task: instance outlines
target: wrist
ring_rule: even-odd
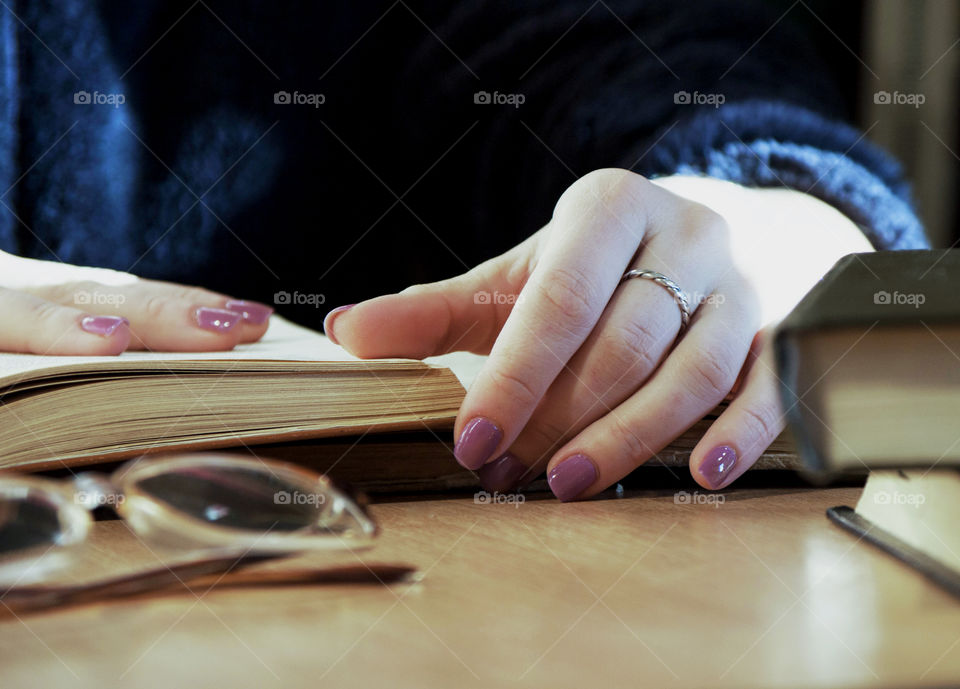
[[[716,178],[680,175],[655,179],[654,183],[677,195],[710,208],[725,219],[730,229],[730,253],[735,269],[758,289],[765,290],[763,322],[769,323],[782,318],[813,284],[842,256],[852,253],[874,251],[864,232],[852,220],[835,208],[809,194],[787,188],[752,188]],[[771,285],[776,285],[776,295],[769,294]]]

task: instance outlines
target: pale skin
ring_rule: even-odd
[[[485,419],[500,431],[494,448],[485,448],[482,463],[494,462],[508,452],[526,468],[521,484],[543,472],[562,473],[561,463],[573,456],[586,457],[589,481],[562,499],[586,499],[617,482],[733,393],[729,404],[691,453],[690,472],[705,489],[726,486],[748,469],[784,426],[767,341],[770,330],[841,255],[872,250],[862,231],[839,211],[800,191],[749,189],[715,179],[675,176],[652,182],[628,171],[607,168],[584,175],[563,193],[548,224],[519,245],[460,276],[372,299],[327,316],[327,332],[349,351],[360,357],[425,357],[459,349],[490,355],[460,408],[454,431],[457,440],[473,419]],[[223,350],[261,338],[268,325],[244,320],[225,333],[196,327],[191,316],[199,306],[223,308],[232,298],[197,288],[143,280],[115,272],[50,265],[63,273],[37,285],[40,263],[0,254],[0,303],[9,325],[0,332],[0,350],[58,354],[116,354],[129,347],[186,351]],[[94,313],[122,316],[129,320],[107,336],[85,332],[77,325],[89,311],[75,303],[79,279],[90,292],[106,281],[110,292],[124,295],[123,303],[100,305]],[[678,339],[680,312],[670,292],[648,279],[619,280],[624,272],[633,268],[651,269],[672,278],[691,298],[690,326]],[[712,449],[721,446],[735,449],[737,460],[718,486],[699,470]],[[478,293],[506,295],[495,303],[476,299]]]

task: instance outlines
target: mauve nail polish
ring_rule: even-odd
[[[508,452],[497,459],[482,466],[478,472],[479,480],[482,487],[489,492],[511,492],[517,489],[522,480],[527,483],[527,473],[532,473],[533,469],[530,469],[512,454]]]
[[[194,316],[197,324],[202,328],[217,332],[224,332],[232,330],[242,319],[242,315],[238,312],[222,309],[205,307],[201,307],[196,309]]]
[[[87,332],[105,337],[109,337],[122,325],[129,326],[129,320],[123,317],[111,316],[86,316],[81,321],[81,328]]]
[[[468,422],[464,427],[459,439],[454,448],[454,456],[459,463],[468,469],[475,470],[483,466],[496,449],[503,437],[502,431],[493,423],[487,419],[481,417],[477,417]]]
[[[734,466],[737,462],[737,453],[731,446],[722,445],[716,447],[709,451],[700,465],[698,470],[712,489],[719,489],[727,482]]]
[[[267,321],[274,311],[272,307],[256,302],[241,300],[229,300],[224,307],[228,310],[241,314],[243,320],[249,323],[257,325],[262,324]]]
[[[329,339],[335,344],[340,344],[336,338],[333,329],[334,322],[337,316],[356,305],[357,304],[348,304],[336,308],[330,311],[325,317],[323,325],[324,331]]]
[[[559,500],[566,502],[576,498],[597,480],[597,471],[592,461],[583,454],[575,454],[562,461],[548,475],[548,483],[553,493]]]

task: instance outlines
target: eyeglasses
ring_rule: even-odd
[[[192,453],[148,459],[140,458],[127,463],[110,475],[83,472],[68,482],[29,476],[0,475],[0,564],[63,551],[86,541],[92,522],[91,511],[102,506],[112,507],[140,539],[177,550],[208,552],[231,552],[247,556],[283,554],[306,551],[363,548],[371,545],[379,530],[362,502],[320,474],[283,462],[240,457],[219,453]]]

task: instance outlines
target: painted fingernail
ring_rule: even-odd
[[[229,300],[225,306],[226,309],[240,314],[245,322],[257,325],[262,324],[267,321],[274,311],[273,307],[260,303],[251,301],[239,300]]]
[[[515,456],[508,452],[497,459],[482,466],[478,472],[479,480],[482,487],[489,492],[510,492],[517,489],[522,479],[526,478],[525,474],[533,472]]]
[[[216,332],[226,332],[232,330],[242,319],[242,315],[234,311],[223,309],[204,307],[198,307],[194,314],[196,323],[202,328]]]
[[[722,445],[716,447],[709,451],[700,465],[698,471],[712,489],[718,489],[722,487],[729,481],[732,470],[737,462],[737,453],[731,446]]]
[[[481,417],[477,417],[468,422],[464,427],[459,439],[454,448],[454,456],[461,465],[471,470],[479,469],[491,456],[503,438],[503,433],[496,425],[487,419]]]
[[[129,326],[129,320],[123,317],[111,316],[86,316],[81,321],[81,328],[87,332],[105,337],[110,337],[120,326]]]
[[[325,317],[323,327],[328,338],[335,344],[339,344],[339,342],[336,338],[333,330],[334,322],[338,315],[348,310],[357,304],[348,304],[336,308],[330,311]]]
[[[548,483],[553,493],[559,500],[566,502],[576,498],[593,484],[597,478],[597,471],[592,461],[586,456],[582,454],[575,454],[562,461],[548,475]]]

